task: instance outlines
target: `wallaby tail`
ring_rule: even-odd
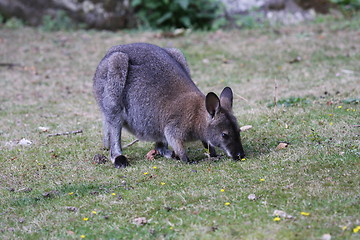
[[[111,52],[107,59],[107,83],[106,88],[108,97],[112,98],[116,102],[122,105],[121,99],[127,76],[128,70],[128,63],[129,59],[127,54],[120,52]]]

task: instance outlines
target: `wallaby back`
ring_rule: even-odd
[[[184,56],[178,49],[172,48],[168,49],[145,43],[135,43],[137,44],[121,45],[112,47],[101,61],[94,76],[94,93],[103,114],[104,136],[104,146],[109,148],[112,161],[118,168],[128,165],[126,158],[122,155],[120,139],[122,126],[126,128],[141,140],[154,141],[159,152],[167,157],[177,156],[183,160],[188,161],[185,150],[183,145],[185,141],[198,140],[208,143],[207,137],[208,135],[207,128],[214,117],[208,112],[205,95],[199,90],[191,79],[190,72]],[[168,144],[172,146],[175,154],[166,148]],[[222,111],[231,112],[223,108]],[[237,122],[233,124],[237,129]]]

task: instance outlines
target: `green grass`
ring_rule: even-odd
[[[82,234],[87,239],[321,239],[324,234],[330,234],[333,239],[357,239],[360,235],[352,230],[360,225],[359,178],[359,106],[360,51],[359,18],[351,20],[322,21],[316,24],[241,31],[194,32],[187,36],[173,39],[156,38],[153,32],[109,32],[83,31],[50,33],[28,28],[16,29],[0,29],[0,62],[21,64],[12,68],[0,67],[0,239],[80,239]],[[93,155],[99,154],[109,155],[102,149],[101,118],[92,95],[92,76],[99,61],[111,45],[141,41],[154,43],[166,47],[177,47],[183,50],[188,60],[194,80],[203,92],[214,91],[218,93],[228,84],[235,91],[234,112],[241,125],[253,125],[252,129],[242,133],[243,146],[247,154],[246,161],[233,162],[223,154],[219,159],[206,159],[200,143],[188,144],[190,158],[201,161],[197,164],[189,165],[159,157],[152,161],[144,159],[144,155],[153,147],[152,143],[140,142],[124,150],[131,163],[129,168],[117,170],[109,162],[99,165],[93,163]],[[274,210],[282,210],[295,218],[274,221]],[[82,134],[47,137],[49,133],[72,131],[83,129]],[[133,219],[144,216],[149,223],[141,226],[133,225]],[[31,140],[31,146],[15,145],[22,137]],[[279,150],[275,149],[280,142],[289,142],[289,147]],[[123,140],[126,144],[135,138],[125,133]],[[48,127],[50,132],[41,132],[38,127]],[[298,55],[302,61],[289,64]],[[256,194],[256,200],[248,200],[249,194]],[[274,96],[279,104],[274,108]],[[310,216],[304,216],[300,212],[308,212]]]

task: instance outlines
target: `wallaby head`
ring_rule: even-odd
[[[211,92],[207,94],[206,99],[206,108],[209,115],[209,119],[207,129],[207,138],[208,144],[214,146],[219,147],[225,151],[227,155],[233,158],[233,159],[244,158],[245,154],[241,143],[240,136],[240,129],[238,125],[235,117],[232,112],[233,93],[230,87],[226,87],[222,92],[219,99],[216,94]]]

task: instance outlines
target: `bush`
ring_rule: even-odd
[[[78,24],[74,22],[73,21],[67,14],[64,10],[59,10],[56,15],[57,16],[53,17],[49,15],[45,15],[42,20],[42,24],[41,29],[45,31],[66,31],[73,30],[81,28],[84,28],[84,24]]]
[[[4,27],[12,29],[16,29],[24,27],[24,23],[21,19],[15,18],[17,17],[6,18],[0,14],[0,26],[4,26]]]
[[[212,28],[212,23],[218,17],[218,12],[222,6],[218,0],[199,0],[195,1],[185,0],[133,0],[132,5],[135,9],[136,13],[140,20],[142,26],[150,28],[170,29],[175,28],[184,28],[207,29]]]
[[[351,17],[354,13],[355,12],[360,10],[360,0],[331,0],[331,2],[335,4],[340,7],[340,8],[345,15],[350,15]]]

